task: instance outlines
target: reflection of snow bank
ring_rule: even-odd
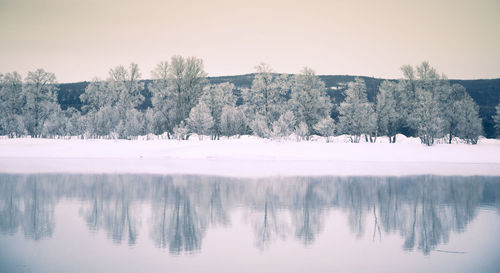
[[[0,139],[0,172],[82,172],[184,173],[247,176],[287,175],[397,175],[420,174],[461,175],[500,175],[500,140],[481,139],[479,145],[453,144],[438,144],[428,148],[417,139],[398,136],[398,144],[388,144],[385,138],[379,137],[376,144],[366,143],[353,144],[345,143],[347,136],[332,137],[328,144],[324,138],[314,137],[309,141],[271,140],[248,136],[212,141],[206,136],[202,142],[193,136],[190,141],[166,140],[68,140],[23,138],[19,139]]]

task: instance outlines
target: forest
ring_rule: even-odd
[[[236,87],[235,83],[220,77],[215,81],[208,78],[201,58],[174,56],[168,61],[160,62],[151,73],[152,80],[144,80],[137,64],[132,63],[127,67],[121,65],[110,69],[108,78],[104,80],[96,78],[89,83],[80,83],[86,87],[79,97],[79,104],[68,105],[59,90],[59,85],[54,74],[41,69],[31,72],[24,78],[17,72],[0,74],[0,135],[11,137],[31,136],[51,138],[65,136],[77,136],[81,138],[115,138],[132,139],[140,135],[163,134],[172,139],[184,140],[195,134],[201,138],[205,135],[215,140],[225,137],[235,137],[252,134],[264,138],[280,138],[292,136],[299,140],[308,140],[311,135],[331,136],[347,134],[351,142],[375,142],[378,136],[387,136],[392,144],[397,141],[397,134],[418,137],[424,145],[433,145],[437,139],[444,139],[448,144],[457,141],[475,145],[484,132],[482,120],[479,115],[479,107],[463,86],[438,73],[427,61],[415,67],[407,65],[401,67],[402,77],[398,80],[383,80],[372,94],[366,91],[374,88],[368,78],[357,77],[334,87],[327,88],[325,82],[311,69],[306,67],[298,74],[292,75],[275,73],[269,65],[263,63],[256,66],[255,74],[247,78],[247,84]],[[500,104],[496,101],[495,112],[491,118],[497,136],[500,129]],[[341,89],[341,95],[334,93],[335,89]]]

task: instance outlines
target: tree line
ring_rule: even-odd
[[[147,87],[152,94],[152,106],[143,111],[137,108],[145,99],[141,92],[145,87],[138,65],[133,63],[127,67],[120,65],[110,70],[107,80],[93,79],[80,97],[83,104],[82,110],[71,108],[62,110],[56,99],[57,84],[55,75],[42,69],[30,72],[24,80],[17,72],[0,75],[0,135],[43,137],[67,136],[127,138],[149,134],[166,134],[168,138],[187,139],[191,134],[208,135],[213,139],[218,139],[222,136],[235,136],[251,134],[266,138],[288,137],[293,134],[299,139],[306,139],[315,134],[329,138],[335,135],[348,134],[352,142],[375,142],[378,136],[388,136],[391,143],[397,142],[396,135],[402,133],[420,138],[423,144],[432,145],[437,138],[444,138],[450,143],[457,138],[474,145],[482,133],[482,126],[477,105],[460,84],[452,84],[426,62],[414,67],[407,65],[402,67],[403,77],[396,81],[385,81],[380,85],[375,101],[371,103],[367,98],[365,81],[359,78],[348,84],[344,101],[336,103],[327,96],[325,85],[311,68],[305,68],[297,75],[277,74],[266,64],[258,65],[250,88],[241,90],[241,102],[237,103],[234,84],[230,83],[209,84],[201,58],[174,56],[168,61],[160,62],[152,72],[152,81]],[[500,130],[500,104],[498,104],[494,118],[496,130]]]

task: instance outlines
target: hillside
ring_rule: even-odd
[[[464,86],[469,94],[476,102],[479,106],[480,110],[480,116],[483,120],[483,124],[485,136],[491,138],[496,137],[495,131],[493,127],[492,115],[495,113],[495,107],[500,101],[500,78],[496,79],[460,80],[449,80],[453,84],[460,84]],[[84,91],[89,82],[78,82],[76,83],[65,83],[59,84],[58,100],[64,110],[69,107],[80,109],[82,105],[79,97]],[[335,104],[340,103],[344,97],[343,92],[346,88],[348,82],[353,81],[356,76],[342,75],[320,75],[321,80],[325,82],[330,97]],[[238,98],[238,103],[242,103],[241,98],[241,90],[250,87],[255,74],[246,74],[244,75],[209,77],[208,79],[210,83],[215,84],[225,82],[232,82],[236,87],[235,94]],[[368,98],[370,101],[374,101],[379,85],[384,79],[360,76],[366,82]],[[151,106],[151,94],[147,88],[151,80],[143,80],[146,88],[143,92],[146,99],[139,108],[144,109]],[[334,118],[337,114],[334,110],[333,114]]]

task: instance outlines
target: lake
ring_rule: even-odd
[[[209,176],[116,175],[50,174],[31,175],[0,174],[0,272],[335,272],[500,272],[500,177],[405,176],[401,177],[304,177],[236,178]]]

